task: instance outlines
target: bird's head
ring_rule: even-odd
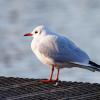
[[[25,34],[24,36],[31,36],[35,38],[35,37],[39,37],[40,35],[44,35],[48,32],[45,31],[47,30],[45,26],[43,25],[39,25],[41,26],[37,26],[37,27],[33,29],[33,31]]]

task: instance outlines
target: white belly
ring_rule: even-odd
[[[42,63],[50,65],[54,64],[53,60],[51,58],[47,57],[42,54],[37,50],[34,50],[34,52],[37,57]]]

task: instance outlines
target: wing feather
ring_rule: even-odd
[[[43,55],[52,59],[53,59],[54,62],[62,62],[60,63],[67,62],[76,62],[85,63],[83,62],[87,63],[89,60],[89,58],[87,54],[79,48],[71,41],[65,37],[63,36],[58,36],[52,35],[54,36],[49,36],[45,37],[43,41],[41,39],[41,43],[40,41],[38,48],[39,52],[43,54]]]

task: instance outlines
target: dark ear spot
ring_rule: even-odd
[[[40,30],[39,34],[41,34],[42,30]]]

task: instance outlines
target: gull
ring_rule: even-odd
[[[87,69],[94,72],[96,71],[100,71],[100,65],[97,64],[91,60],[87,54],[76,45],[76,44],[66,37],[55,32],[53,32],[46,27],[47,26],[41,25],[33,29],[33,31],[29,33],[27,33],[23,36],[29,36],[33,37],[33,39],[31,43],[31,46],[32,50],[37,57],[41,62],[50,66],[51,66],[51,72],[49,80],[42,80],[43,83],[47,83],[58,82],[59,78],[59,70],[62,68],[70,68],[75,67]],[[56,78],[55,80],[52,79],[54,70],[55,68],[57,69],[57,73]]]

